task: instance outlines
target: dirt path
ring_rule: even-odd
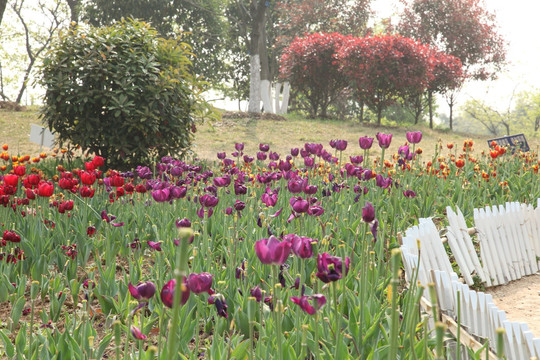
[[[490,289],[486,292],[492,295],[496,306],[500,309],[505,311],[507,315],[507,319],[511,321],[526,322],[535,337],[540,337],[540,274],[535,274],[512,282],[506,285],[500,286]]]

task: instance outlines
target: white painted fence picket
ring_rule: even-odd
[[[468,231],[468,229],[463,215],[458,208],[456,214],[450,207],[446,207],[449,225],[447,234],[448,242],[463,276],[468,285],[473,285],[474,283],[473,275],[475,274],[480,277],[481,281],[491,285],[491,280],[484,272]]]
[[[495,306],[491,295],[473,290],[468,286],[473,284],[474,273],[489,287],[504,284],[538,272],[540,253],[540,198],[535,209],[532,205],[514,202],[503,205],[474,209],[474,221],[480,248],[480,257],[477,255],[462,213],[458,208],[456,212],[447,207],[448,227],[448,243],[465,282],[461,282],[453,270],[435,225],[430,219],[420,219],[419,224],[407,230],[402,240],[401,250],[407,281],[411,281],[416,273],[418,282],[425,286],[429,283],[434,283],[441,312],[457,320],[465,332],[490,343],[492,350],[496,345],[496,328],[504,328],[506,332],[504,336],[505,354],[508,359],[522,360],[535,357],[540,358],[540,338],[535,338],[526,323],[509,321],[506,317],[506,313]],[[457,319],[457,301],[461,303],[460,319]]]

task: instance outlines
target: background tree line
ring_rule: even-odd
[[[194,71],[230,98],[250,101],[249,111],[260,111],[260,82],[266,80],[270,82],[279,81],[279,67],[284,51],[297,38],[307,34],[320,32],[363,37],[369,34],[401,34],[461,61],[463,76],[454,86],[446,87],[432,83],[421,91],[405,94],[399,94],[380,111],[369,109],[351,80],[345,90],[329,101],[322,116],[359,117],[367,120],[385,118],[392,120],[416,122],[427,119],[433,127],[435,95],[443,96],[451,107],[447,126],[454,128],[453,112],[457,95],[463,83],[469,79],[494,79],[505,64],[506,44],[498,33],[495,16],[484,9],[481,0],[401,0],[404,6],[397,25],[385,20],[375,21],[370,29],[368,24],[373,15],[370,0],[347,1],[343,0],[227,0],[67,0],[0,0],[0,36],[4,39],[17,39],[23,44],[17,52],[10,48],[14,42],[2,41],[1,58],[0,95],[2,99],[20,102],[32,79],[34,66],[58,30],[79,23],[87,23],[94,26],[109,25],[123,18],[137,18],[151,23],[164,38],[180,38],[192,46]],[[310,113],[309,101],[293,81],[291,105],[293,109]],[[463,127],[473,122],[482,125],[481,121],[461,110],[459,126]],[[530,124],[535,129],[535,118],[525,120],[514,120],[514,124]],[[4,82],[19,89],[16,93],[6,93]],[[20,24],[4,22],[6,12]],[[534,111],[519,110],[520,114],[531,116]],[[536,106],[534,101],[528,99],[528,108]],[[500,121],[497,128],[506,126]]]

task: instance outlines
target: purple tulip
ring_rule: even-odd
[[[148,167],[144,166],[137,166],[136,171],[138,177],[142,179],[151,179],[153,175],[151,170]]]
[[[291,197],[289,202],[291,206],[296,213],[304,213],[308,211],[309,205],[308,201],[305,200],[301,197]]]
[[[218,316],[225,317],[223,318],[228,318],[227,308],[228,308],[224,297],[220,294],[215,294],[217,295],[213,295],[208,298],[208,303],[210,304],[214,304],[216,308]]]
[[[253,162],[254,160],[254,158],[250,156],[246,155],[244,155],[243,159],[246,164],[249,163]]]
[[[176,199],[184,198],[186,196],[187,192],[187,188],[184,186],[173,186],[170,188],[170,192],[171,198]]]
[[[362,217],[363,221],[367,223],[371,223],[375,218],[375,211],[374,207],[371,202],[366,202],[365,206],[362,209]]]
[[[365,150],[369,150],[372,146],[374,139],[374,138],[369,137],[365,136],[359,138],[359,145],[361,149]]]
[[[267,144],[261,144],[263,143],[259,144],[259,150],[263,152],[268,152],[269,150],[269,145]]]
[[[208,208],[214,207],[218,204],[219,200],[217,197],[216,197],[212,195],[206,194],[202,196],[199,199],[200,204]]]
[[[311,258],[313,255],[312,243],[317,241],[310,238],[298,236],[294,235],[291,240],[292,250],[294,254],[300,258],[306,259],[307,258]]]
[[[173,306],[174,294],[176,286],[176,279],[172,279],[163,286],[160,296],[163,303],[166,307],[172,308]],[[190,293],[190,289],[187,285],[187,280],[185,276],[183,278],[182,285],[180,286],[181,294],[180,301],[180,305],[184,305],[188,301]]]
[[[373,236],[375,241],[377,241],[377,231],[379,222],[376,218],[372,223],[369,224],[369,227],[371,232]]]
[[[281,265],[286,262],[291,250],[291,244],[286,241],[279,241],[276,237],[272,235],[267,239],[261,239],[255,243],[255,251],[257,256],[263,264],[272,264]]]
[[[234,206],[235,210],[240,211],[241,211],[245,208],[246,204],[242,201],[238,200],[236,200]]]
[[[290,298],[291,301],[300,306],[303,311],[311,315],[315,314],[316,310],[319,309],[326,304],[326,298],[321,294],[315,294],[311,296],[291,297]],[[308,302],[310,300],[316,304],[316,308]]]
[[[149,246],[153,249],[157,251],[162,251],[161,244],[161,242],[156,242],[148,240],[147,242]]]
[[[257,152],[257,160],[262,161],[266,160],[267,158],[267,154],[263,152]]]
[[[235,195],[243,195],[247,193],[247,188],[244,184],[236,182],[234,184],[234,189]]]
[[[339,151],[343,151],[346,150],[348,143],[346,140],[336,140],[335,147],[335,149]]]
[[[280,156],[278,153],[274,152],[270,152],[268,157],[269,157],[270,160],[277,161],[279,160]]]
[[[314,158],[308,157],[304,157],[304,165],[308,168],[312,168],[314,165]]]
[[[294,157],[297,157],[299,154],[299,149],[297,148],[292,148],[290,152],[292,153],[290,154]]]
[[[412,144],[416,144],[420,142],[422,138],[422,132],[420,131],[416,131],[412,132],[407,132],[406,135],[407,140]]]
[[[103,210],[101,213],[101,218],[108,223],[115,227],[119,227],[124,225],[124,222],[119,223],[113,222],[116,218],[117,217],[111,214],[107,214],[106,210]]]
[[[352,164],[358,165],[358,164],[362,163],[363,159],[363,156],[359,155],[357,156],[350,156],[350,160]]]
[[[231,215],[233,211],[233,208],[232,207],[228,207],[224,210],[226,215]]]
[[[188,277],[187,281],[187,285],[190,291],[196,294],[199,294],[204,292],[211,293],[211,289],[213,277],[210,273],[201,273],[199,274],[195,273],[191,273]]]
[[[278,165],[278,169],[285,172],[290,171],[292,167],[292,164],[288,161],[286,161],[280,160]]]
[[[376,176],[376,186],[381,187],[379,188],[385,189],[389,187],[392,183],[392,179],[390,177],[385,179],[382,175],[378,174]]]
[[[317,205],[316,205],[308,208],[308,213],[310,216],[314,216],[317,217],[322,215],[326,211],[321,206]]]
[[[239,152],[243,151],[244,149],[244,144],[242,143],[235,143],[235,149]]]
[[[306,185],[303,190],[306,195],[313,195],[317,193],[318,187],[315,185]]]
[[[259,286],[256,286],[250,290],[250,294],[255,298],[257,302],[260,302],[262,299],[262,291]]]
[[[268,207],[274,207],[277,202],[278,197],[277,192],[271,191],[270,188],[267,188],[265,192],[262,196],[261,199],[264,204]]]
[[[165,189],[159,189],[151,192],[151,194],[153,198],[156,202],[165,202],[170,200],[170,190],[167,188],[163,188]]]
[[[218,152],[217,154],[217,158],[221,160],[224,160],[226,157],[226,153],[224,152]]]
[[[135,339],[142,340],[148,339],[147,338],[147,336],[143,334],[142,333],[140,329],[134,326],[131,326],[131,332]]]
[[[342,276],[347,274],[349,269],[350,261],[349,257],[345,257],[345,269],[343,269],[343,261],[340,257],[330,256],[328,253],[318,254],[317,263],[317,267],[318,271],[316,275],[320,280],[326,283],[336,281],[342,278]]]
[[[414,198],[416,197],[416,193],[412,190],[404,190],[403,193],[404,196],[410,198]]]
[[[179,228],[187,228],[191,227],[191,221],[188,219],[187,218],[181,219],[178,218],[176,221],[176,227]]]
[[[222,177],[215,177],[213,180],[213,184],[218,187],[225,187],[229,186],[231,182],[231,177],[228,175],[226,175]]]
[[[287,185],[288,191],[294,194],[301,193],[306,183],[307,182],[300,178],[299,179],[289,180]]]
[[[392,134],[377,133],[377,135],[376,135],[380,148],[385,149],[389,147],[391,143],[392,138]]]
[[[226,159],[223,160],[223,164],[226,166],[230,166],[234,165],[234,160],[226,158]]]
[[[156,291],[156,285],[151,281],[144,282],[140,282],[137,286],[133,286],[130,282],[128,285],[128,289],[133,298],[140,300],[148,300],[153,297]]]

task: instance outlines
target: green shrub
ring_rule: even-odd
[[[188,45],[158,37],[157,32],[145,23],[129,20],[123,20],[112,26],[98,28],[90,27],[71,29],[61,34],[44,60],[40,82],[46,89],[42,118],[49,128],[57,134],[60,145],[70,144],[80,146],[83,151],[103,156],[108,162],[108,166],[127,169],[146,162],[154,157],[169,154],[180,155],[189,149],[195,129],[194,116],[203,110],[211,114],[210,107],[200,96],[201,82],[191,73],[190,52]]]

